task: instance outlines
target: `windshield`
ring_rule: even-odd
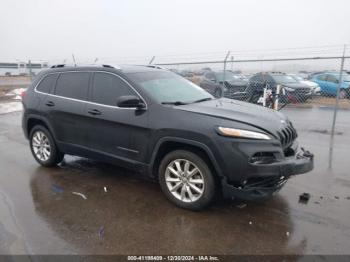
[[[178,102],[185,103],[191,103],[198,100],[207,99],[213,99],[213,96],[208,93],[198,86],[182,77],[170,72],[160,70],[156,72],[152,71],[148,72],[131,73],[127,74],[130,79],[137,83],[154,99],[159,103],[174,103]]]
[[[297,75],[289,75],[292,77],[296,80],[298,81],[302,81],[305,80],[301,77]]]
[[[226,71],[224,75],[224,72],[219,72],[215,73],[216,77],[218,80],[219,81],[223,81],[225,75],[225,81],[244,80],[244,76],[238,75],[233,73],[229,71]]]
[[[284,75],[273,75],[274,80],[278,83],[286,84],[289,83],[297,83],[298,81],[294,78],[292,76]]]
[[[348,74],[343,74],[342,77],[342,81],[349,82],[350,82],[350,75]]]

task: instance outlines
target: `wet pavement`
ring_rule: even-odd
[[[205,211],[193,212],[177,208],[166,200],[157,184],[129,171],[110,165],[86,159],[66,156],[64,162],[56,168],[42,168],[34,161],[20,126],[21,112],[0,115],[0,254],[192,254],[327,254],[350,254],[350,191],[349,156],[348,152],[350,144],[350,111],[339,111],[332,170],[328,170],[329,134],[332,110],[327,109],[285,109],[299,131],[299,142],[315,154],[315,169],[310,173],[292,178],[276,196],[267,201],[255,203],[246,202],[246,207],[239,201],[218,201]],[[310,193],[311,197],[307,204],[298,203],[299,195],[305,192]],[[86,196],[86,200],[72,192],[82,193]]]

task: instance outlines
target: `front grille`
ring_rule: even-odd
[[[307,94],[311,92],[311,89],[309,88],[297,88],[299,89],[295,89],[295,92],[298,94]]]
[[[283,149],[284,149],[290,146],[297,137],[297,133],[293,126],[292,125],[288,125],[277,132],[279,137],[279,139],[282,145]]]

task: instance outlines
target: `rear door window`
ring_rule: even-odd
[[[86,72],[70,72],[66,73],[61,73],[57,81],[56,87],[55,90],[55,94],[59,96],[81,100],[87,100],[87,96],[89,83],[89,79],[90,73]]]
[[[320,75],[316,78],[321,81],[326,81],[327,75]]]
[[[116,102],[118,97],[127,95],[131,95],[138,96],[134,90],[123,80],[119,77],[115,75],[107,73],[99,72],[95,72],[93,79],[92,98],[92,102],[98,103],[100,104],[112,106],[116,106]]]
[[[327,78],[327,82],[336,83],[338,82],[336,77],[332,75],[328,75]]]
[[[45,76],[41,81],[37,87],[36,90],[40,92],[46,93],[50,93],[51,90],[57,78],[58,74],[50,74],[46,76]]]

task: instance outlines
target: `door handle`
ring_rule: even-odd
[[[101,111],[100,111],[96,109],[91,109],[87,111],[89,112],[88,113],[92,115],[101,115],[102,114]]]
[[[46,102],[46,106],[52,107],[55,106],[55,103],[51,101],[47,101],[49,102]]]

